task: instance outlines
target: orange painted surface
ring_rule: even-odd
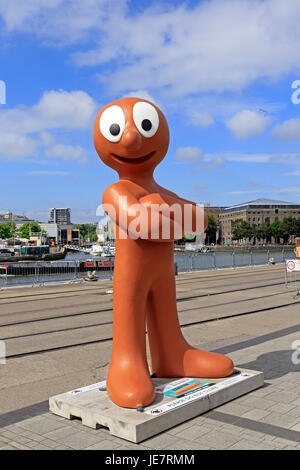
[[[175,222],[170,215],[171,232],[168,239],[162,239],[162,215],[155,223],[151,218],[151,205],[164,203],[170,206],[175,202],[182,207],[187,203],[193,204],[193,225],[198,209],[195,204],[181,198],[172,192],[160,186],[153,177],[154,169],[165,156],[169,143],[169,131],[167,122],[161,111],[154,105],[144,100],[136,98],[126,98],[112,102],[102,108],[97,117],[94,128],[94,142],[97,153],[104,163],[118,172],[120,180],[106,189],[103,195],[102,204],[113,206],[115,213],[113,217],[116,239],[116,248],[113,295],[114,324],[112,357],[107,378],[107,391],[113,402],[122,407],[134,408],[151,404],[155,396],[146,356],[146,323],[151,357],[151,370],[158,377],[196,377],[209,378],[230,376],[233,372],[233,362],[228,358],[218,354],[198,350],[188,344],[182,334],[177,314],[173,251]],[[143,216],[147,226],[138,239],[133,239],[127,229],[136,215],[131,209],[133,204],[147,209]],[[149,137],[146,130],[141,129],[141,123],[149,130],[149,122],[156,111],[159,122],[155,133]],[[158,224],[159,236],[157,240],[153,240],[150,235],[154,223]],[[120,206],[120,196],[127,197],[127,207]],[[149,104],[155,109],[149,114]],[[126,225],[121,213],[126,213]],[[134,113],[139,106],[138,119]],[[143,105],[134,106],[138,103],[147,103]],[[124,231],[129,235],[124,239]],[[207,224],[207,217],[205,216],[205,228]],[[110,109],[113,105],[119,107]],[[113,132],[110,136],[110,128]]]

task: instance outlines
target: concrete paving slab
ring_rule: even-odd
[[[210,381],[210,387],[199,389],[178,398],[168,396],[157,391],[154,403],[150,406],[145,408],[144,413],[138,413],[136,410],[121,408],[112,403],[108,396],[106,391],[99,391],[100,384],[95,384],[84,389],[69,392],[49,398],[49,409],[55,414],[70,419],[76,417],[82,419],[82,424],[93,428],[102,427],[109,428],[110,434],[136,443],[141,442],[176,425],[180,424],[249,392],[263,386],[264,380],[262,372],[239,369],[235,375],[224,379],[196,379],[200,381]],[[153,379],[154,385],[158,387],[170,383],[173,379]],[[69,445],[68,441],[62,443]]]

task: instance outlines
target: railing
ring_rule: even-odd
[[[31,262],[8,262],[0,264],[0,289],[4,289],[8,287],[38,286],[61,283],[69,283],[89,281],[100,279],[113,279],[113,258],[105,257],[105,258],[93,260],[89,259],[82,259],[66,261],[53,261],[49,262],[45,261]],[[175,253],[174,259],[176,272],[188,272],[252,266],[283,263],[288,259],[293,259],[295,256],[292,250],[282,250],[280,251],[250,252],[246,253],[236,252],[182,253]],[[90,275],[95,271],[94,276]]]
[[[274,264],[283,263],[288,259],[293,259],[295,255],[292,250],[283,250],[277,251],[270,251],[268,250],[263,252],[259,251],[243,252],[218,252],[220,251],[204,253],[175,253],[175,262],[177,265],[178,272],[187,272],[205,270],[254,266],[269,264],[274,263]]]
[[[290,259],[290,261],[285,262],[285,286],[286,288],[294,290],[295,294],[294,298],[295,298],[300,295],[300,260],[295,261]]]
[[[0,289],[11,287],[31,286],[33,287],[52,284],[91,281],[99,279],[112,279],[113,275],[113,258],[106,257],[105,259],[89,260],[51,261],[53,262],[42,261],[32,262],[6,263],[2,267],[0,264]],[[93,277],[88,273],[94,273]]]
[[[75,251],[83,253],[89,253],[91,250],[90,246],[89,248],[87,248],[81,247],[77,245],[66,244],[65,246],[64,244],[64,248],[73,251]]]

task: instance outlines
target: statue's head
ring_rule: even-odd
[[[154,169],[164,157],[167,151],[169,143],[169,131],[167,122],[163,114],[154,104],[142,99],[129,97],[117,100],[110,103],[103,107],[98,114],[95,122],[94,131],[94,145],[99,156],[104,163],[115,170],[121,175],[143,175]]]

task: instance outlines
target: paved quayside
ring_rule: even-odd
[[[188,273],[177,275],[177,295],[180,320],[185,335],[189,342],[204,349],[216,351],[230,356],[238,367],[255,370],[264,370],[265,386],[139,444],[134,444],[110,435],[106,429],[95,430],[84,427],[78,420],[70,421],[48,413],[48,397],[79,387],[105,380],[111,353],[112,323],[112,294],[106,294],[112,287],[112,281],[102,281],[95,284],[76,284],[47,287],[4,290],[0,292],[0,338],[6,342],[7,364],[0,366],[0,449],[223,449],[300,449],[300,373],[299,354],[293,349],[300,340],[299,316],[300,312],[300,297],[293,298],[294,293],[284,287],[284,265]]]

